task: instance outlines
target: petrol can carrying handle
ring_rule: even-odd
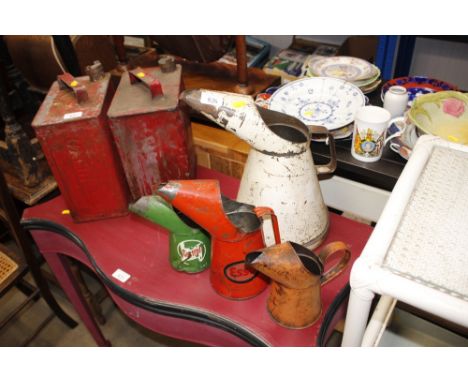
[[[336,277],[344,270],[348,263],[351,257],[351,253],[348,245],[343,242],[338,241],[327,244],[320,252],[319,257],[323,265],[329,257],[338,252],[343,252],[340,261],[321,276],[321,285],[324,285]]]
[[[85,86],[81,84],[69,73],[64,73],[57,76],[57,80],[60,90],[72,90],[76,98],[78,103],[82,103],[87,101],[89,97]]]
[[[129,78],[132,85],[138,82],[142,82],[151,92],[152,98],[163,95],[162,87],[160,81],[156,79],[150,74],[145,71],[139,67],[129,71]]]
[[[310,126],[310,130],[312,134],[323,135],[327,135],[328,144],[330,152],[330,160],[327,164],[323,165],[315,165],[315,168],[318,175],[323,174],[332,174],[336,169],[337,164],[336,161],[336,154],[335,143],[333,135],[325,127],[317,126]]]
[[[280,234],[279,229],[277,217],[272,209],[268,207],[257,207],[253,209],[257,217],[264,219],[262,218],[266,215],[272,216],[271,217],[275,240],[275,244],[280,244],[281,242]]]

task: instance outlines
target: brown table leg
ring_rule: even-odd
[[[95,295],[93,295],[86,284],[79,266],[80,265],[73,262],[71,262],[71,271],[77,282],[81,292],[85,300],[86,300],[90,307],[94,317],[100,325],[104,325],[106,323],[106,319],[102,312],[101,306],[97,300]]]

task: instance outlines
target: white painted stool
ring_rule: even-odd
[[[365,333],[371,304],[375,294],[386,296],[377,313],[385,317],[383,310],[391,307],[393,298],[468,328],[468,146],[448,142],[436,137],[426,135],[419,138],[414,150],[398,181],[366,246],[352,268],[350,279],[351,289],[342,346],[356,346],[371,344],[383,327],[374,324],[380,320],[372,320]]]

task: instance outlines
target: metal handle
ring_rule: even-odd
[[[275,244],[280,244],[281,242],[280,234],[279,229],[277,217],[272,209],[268,207],[258,207],[254,208],[254,210],[255,214],[256,212],[257,217],[262,218],[262,221],[265,215],[269,215],[271,217],[272,221],[273,230],[275,239]]]
[[[81,84],[69,73],[65,73],[57,76],[58,85],[60,89],[65,90],[72,90],[76,98],[78,103],[82,103],[87,101],[89,97],[85,86]]]
[[[343,252],[342,257],[338,263],[321,276],[321,285],[324,285],[336,277],[344,270],[348,263],[351,257],[351,253],[348,245],[343,242],[336,241],[338,242],[333,242],[325,246],[320,252],[319,257],[324,265],[329,257],[338,252]]]
[[[142,82],[151,92],[152,98],[163,95],[162,87],[160,81],[156,79],[150,74],[146,72],[139,67],[135,69],[128,72],[130,81],[132,85],[138,82]]]
[[[312,136],[313,134],[322,135],[326,135],[328,141],[330,152],[330,160],[328,164],[322,165],[315,165],[315,167],[317,174],[332,174],[336,169],[337,164],[336,161],[336,152],[334,138],[332,134],[325,127],[317,126],[309,126]]]

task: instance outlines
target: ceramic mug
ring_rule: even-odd
[[[364,106],[357,111],[355,118],[351,154],[355,159],[366,162],[373,162],[377,161],[381,158],[384,146],[388,141],[386,137],[387,128],[394,122],[389,111],[381,107],[375,106]]]
[[[399,155],[408,160],[413,148],[416,143],[418,136],[416,127],[409,119],[406,113],[404,117],[394,118],[391,122],[389,127],[387,130],[387,135],[385,143],[390,142],[389,146],[391,150],[398,153]]]

